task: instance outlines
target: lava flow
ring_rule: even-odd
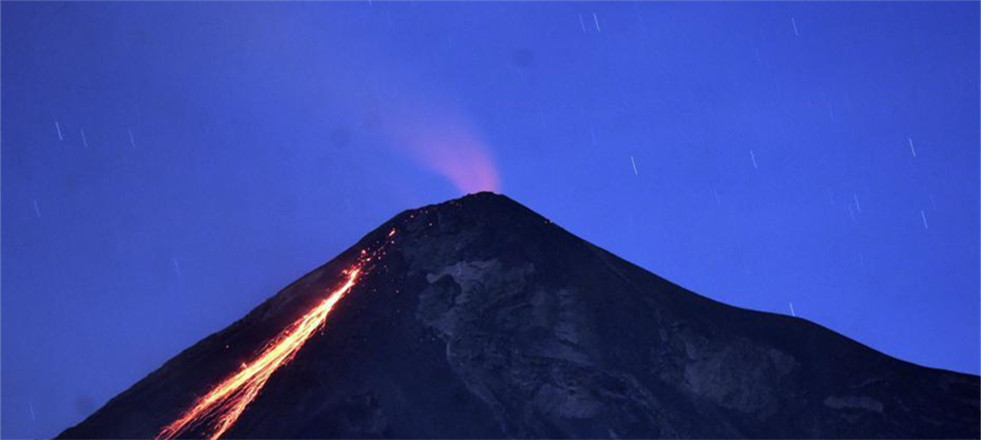
[[[255,399],[272,375],[280,368],[292,360],[310,337],[325,324],[327,318],[333,308],[356,284],[365,267],[373,259],[362,250],[361,257],[356,264],[344,271],[347,276],[345,283],[334,290],[316,307],[292,323],[268,343],[264,347],[255,358],[227,377],[215,386],[206,394],[196,400],[192,406],[177,419],[162,429],[155,439],[172,439],[203,423],[208,422],[205,432],[210,440],[217,439],[235,423],[250,403]],[[388,234],[389,238],[396,233],[394,229]]]

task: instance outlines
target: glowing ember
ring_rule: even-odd
[[[326,299],[309,312],[291,324],[265,346],[255,358],[230,375],[211,389],[207,394],[197,399],[191,407],[175,421],[164,427],[156,437],[158,439],[172,439],[203,423],[207,424],[205,431],[210,439],[217,439],[235,423],[247,407],[257,396],[272,375],[280,368],[292,360],[310,337],[323,326],[332,309],[356,284],[366,264],[372,259],[366,258],[367,252],[362,251],[359,262],[344,272],[347,276],[345,283],[331,292]],[[387,237],[396,234],[394,228]]]

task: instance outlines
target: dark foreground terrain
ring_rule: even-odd
[[[270,338],[320,300],[343,280],[341,271],[355,261],[360,250],[382,242],[393,227],[399,231],[387,253],[336,308],[322,333],[316,334],[291,363],[279,370],[225,436],[229,438],[424,437],[579,437],[586,438],[661,437],[979,438],[979,377],[917,366],[888,356],[806,320],[731,307],[692,293],[582,240],[505,196],[482,193],[398,215],[330,262],[299,279],[234,324],[185,350],[76,426],[60,434],[64,438],[152,438],[212,385],[246,360]]]

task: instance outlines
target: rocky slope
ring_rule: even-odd
[[[979,438],[979,377],[922,367],[887,356],[806,320],[731,307],[694,294],[578,238],[505,196],[482,193],[397,215],[330,262],[299,279],[234,324],[187,349],[61,436],[65,438],[152,438],[213,384],[235,369],[270,338],[320,300],[324,292],[342,282],[342,270],[353,263],[361,250],[383,243],[392,227],[399,231],[386,254],[337,307],[322,333],[313,336],[293,361],[278,371],[224,437],[232,438],[423,437],[429,438],[572,437],[587,438],[662,437]]]

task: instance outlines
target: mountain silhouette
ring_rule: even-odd
[[[503,195],[480,193],[398,214],[326,264],[295,281],[236,322],[183,351],[78,424],[60,434],[61,438],[222,437],[227,438],[560,438],[873,438],[979,438],[979,377],[919,366],[883,354],[805,319],[737,308],[695,294],[585,241]],[[254,393],[250,401],[207,400],[220,384],[240,385],[236,375],[269,366],[265,356],[280,356],[274,372],[224,395],[223,400]],[[294,352],[276,352],[275,342],[300,335],[302,324],[318,326]],[[340,295],[322,324],[305,320],[333,293]],[[196,404],[204,409],[196,419],[187,415]]]

